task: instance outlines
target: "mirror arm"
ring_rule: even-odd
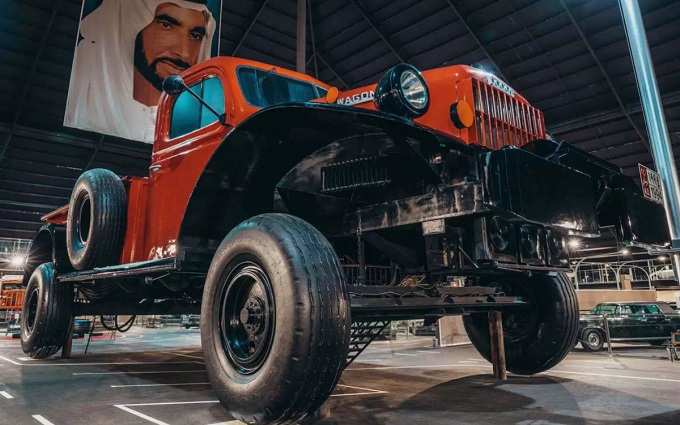
[[[199,96],[190,88],[182,82],[183,87],[197,100],[218,118],[219,122],[223,125],[226,125],[226,113],[220,114],[204,100]]]

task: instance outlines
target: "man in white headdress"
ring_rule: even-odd
[[[140,141],[152,142],[154,137],[156,112],[163,81],[169,75],[178,74],[193,65],[210,57],[213,37],[216,26],[213,16],[205,5],[206,0],[103,0],[102,4],[83,19],[72,72],[64,125]]]

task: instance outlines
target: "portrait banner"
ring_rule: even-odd
[[[163,80],[170,75],[178,74],[197,63],[218,55],[222,0],[84,0],[72,69],[64,121],[66,126],[149,143],[153,142],[158,101],[161,93]]]

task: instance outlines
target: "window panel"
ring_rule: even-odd
[[[177,138],[218,121],[218,117],[216,116],[204,106],[187,91],[185,91],[178,96],[173,106],[170,128],[170,139]],[[203,99],[219,113],[223,113],[225,109],[224,91],[219,77],[211,77],[189,87],[198,95]]]
[[[225,109],[224,98],[224,93],[220,79],[215,77],[206,80],[202,83],[203,89],[203,94],[202,98],[215,110],[219,113],[223,113]],[[200,126],[201,128],[218,121],[218,117],[204,106],[201,109],[201,113]]]

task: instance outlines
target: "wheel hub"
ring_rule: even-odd
[[[263,301],[258,298],[252,298],[248,300],[248,304],[242,309],[239,316],[240,324],[245,327],[246,331],[250,334],[256,334],[264,325]]]
[[[251,374],[259,369],[268,356],[274,333],[274,312],[273,293],[268,276],[260,266],[247,260],[233,268],[227,279],[222,297],[221,319],[220,323],[223,348],[233,366],[242,374]]]

